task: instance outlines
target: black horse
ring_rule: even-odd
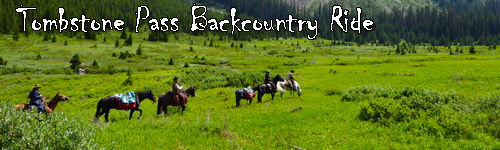
[[[241,99],[245,99],[249,100],[249,105],[251,104],[252,100],[252,98],[248,99],[246,95],[247,92],[243,89],[239,89],[235,91],[236,103],[236,107],[240,106],[240,101]]]
[[[105,118],[107,123],[108,122],[108,118],[109,112],[111,109],[118,109],[119,106],[118,101],[115,96],[110,96],[105,98],[104,98],[99,101],[97,106],[97,110],[95,115],[94,122],[95,123],[98,121],[99,117],[105,113]],[[156,103],[156,98],[151,90],[150,90],[148,91],[147,91],[135,93],[136,101],[136,107],[132,109],[131,110],[129,119],[130,121],[135,110],[140,112],[140,116],[138,118],[139,120],[142,115],[142,111],[139,107],[141,102],[146,98],[151,100]]]
[[[276,85],[278,81],[284,81],[284,80],[280,75],[276,75],[272,80],[272,81],[275,86],[271,86],[270,84],[263,83],[265,84],[261,84],[252,88],[255,92],[258,92],[258,101],[259,103],[262,102],[262,96],[267,93],[272,95],[271,101],[272,99],[273,101],[275,93],[277,92]]]

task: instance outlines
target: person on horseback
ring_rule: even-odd
[[[294,83],[295,79],[293,76],[294,70],[291,70],[289,74],[287,75],[285,79],[286,83],[286,84],[291,86],[294,91],[296,88]]]
[[[265,84],[270,84],[271,86],[272,91],[276,91],[276,87],[272,81],[270,76],[270,72],[268,69],[265,76]]]
[[[172,86],[173,98],[173,100],[177,102],[179,104],[180,104],[180,100],[183,100],[184,98],[183,94],[180,92],[183,88],[184,87],[180,86],[179,87],[178,80],[180,78],[176,77],[173,80],[174,82]]]
[[[42,87],[38,84],[34,86],[32,90],[29,94],[30,101],[29,105],[35,105],[38,109],[38,113],[46,112],[45,111],[45,107],[43,105],[43,101],[41,93],[38,90]]]

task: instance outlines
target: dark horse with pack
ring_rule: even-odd
[[[139,107],[141,102],[145,99],[149,99],[154,102],[156,102],[156,98],[151,90],[142,92],[134,93],[133,94],[132,99],[129,99],[128,103],[124,102],[123,97],[124,99],[124,96],[113,95],[102,99],[98,102],[97,109],[94,119],[94,123],[96,123],[101,115],[105,114],[106,123],[107,121],[108,123],[108,118],[109,112],[111,109],[124,110],[131,110],[129,118],[130,121],[134,112],[135,111],[139,111],[140,115],[138,118],[139,120],[142,115],[142,111]],[[132,95],[128,91],[125,97],[126,97]],[[130,103],[133,102],[135,103]]]

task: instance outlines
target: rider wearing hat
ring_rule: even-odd
[[[268,69],[265,76],[265,84],[270,84],[273,92],[274,90],[275,92],[275,88],[276,89],[274,84],[271,79],[270,75],[270,71]]]
[[[184,97],[180,91],[184,88],[178,84],[178,79],[180,78],[176,77],[173,79],[172,92],[174,93],[173,100],[179,103],[179,99],[180,100],[184,99]]]
[[[42,96],[38,90],[42,87],[38,84],[34,86],[32,90],[29,94],[30,101],[29,105],[34,105],[38,108],[38,112],[41,113],[41,112],[45,112],[45,109],[43,105],[43,101]]]
[[[295,89],[296,88],[294,83],[295,79],[293,76],[294,70],[291,70],[289,74],[287,75],[285,79],[286,83],[286,84],[291,85],[291,86],[293,89],[294,91]]]

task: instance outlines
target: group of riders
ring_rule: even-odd
[[[39,113],[45,112],[45,108],[43,105],[44,101],[41,94],[38,90],[42,87],[38,84],[34,86],[32,90],[29,94],[30,101],[29,105],[33,105],[37,107]],[[178,102],[186,97],[181,91],[183,90],[183,86],[179,86],[179,78],[177,77],[176,76],[173,80],[172,88],[171,93],[172,91],[173,100],[177,102]],[[285,85],[289,85],[294,89],[296,88],[294,83],[295,79],[293,75],[295,71],[291,70],[289,74],[286,76],[285,81]],[[276,86],[272,81],[271,77],[270,76],[270,71],[268,70],[265,75],[265,84],[270,84],[273,91],[276,92]]]
[[[292,89],[296,89],[295,85],[294,83],[295,79],[293,75],[295,71],[293,70],[291,70],[289,74],[286,76],[285,81],[285,85],[288,86],[292,87]],[[272,88],[274,92],[276,92],[276,88],[277,89],[272,80],[270,76],[270,72],[269,69],[266,73],[265,78],[265,84],[270,84],[271,86],[271,90]]]

